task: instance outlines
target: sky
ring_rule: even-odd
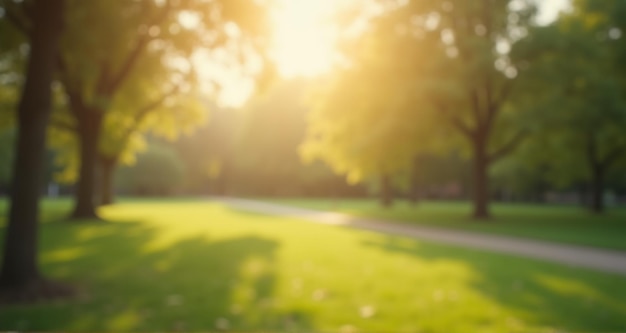
[[[538,19],[539,23],[545,24],[550,22],[554,20],[557,16],[559,11],[567,8],[571,0],[537,0],[540,4],[540,11]]]
[[[334,31],[329,27],[321,24],[325,15],[342,1],[336,0],[284,0],[285,7],[273,17],[276,33],[277,42],[274,48],[274,56],[279,71],[284,77],[305,76],[311,77],[330,69],[334,51],[332,47]],[[244,80],[227,72],[223,72],[224,76],[230,78],[226,80],[220,99],[220,104],[236,107],[242,105],[253,92],[254,86],[250,80]],[[560,11],[568,7],[570,0],[535,0],[539,5],[539,15],[537,19],[540,24],[548,24],[555,19]],[[211,68],[206,70],[214,75],[223,69]]]

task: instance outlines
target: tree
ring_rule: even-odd
[[[379,137],[371,141],[371,149],[358,156],[369,156],[374,163],[406,162],[414,156],[409,146],[400,159],[387,155],[375,156],[374,151],[390,154],[404,145],[393,139],[419,144],[408,134],[402,134],[406,127],[436,119],[454,129],[469,149],[473,160],[473,190],[474,216],[479,219],[489,217],[489,168],[497,160],[513,151],[524,136],[524,131],[517,128],[512,120],[515,109],[507,104],[516,73],[508,58],[508,48],[524,35],[535,11],[531,1],[495,1],[491,0],[471,1],[438,1],[412,0],[399,3],[395,1],[377,1],[381,6],[380,14],[362,30],[362,34],[371,36],[364,51],[359,43],[356,48],[348,48],[347,53],[355,74],[362,66],[362,73],[370,73],[338,84],[345,91],[335,94],[344,104],[333,109],[361,115],[349,121],[335,121],[333,125],[319,125],[327,131],[337,131],[337,137],[328,137],[328,143],[321,151],[331,154],[334,146],[347,152],[359,151],[347,146],[339,148],[343,143],[386,131],[390,137]],[[339,171],[351,169],[344,154],[336,154],[330,160],[336,160]],[[413,110],[434,111],[415,115],[400,114],[392,115],[389,110]],[[353,110],[361,107],[360,103],[371,109],[368,125],[363,124],[366,114]],[[353,160],[359,169],[371,163]],[[358,124],[350,129],[340,129],[346,124]],[[360,87],[368,85],[372,87],[367,90]],[[421,132],[414,127],[409,131]],[[402,100],[400,108],[395,103]],[[318,132],[312,137],[322,137]]]
[[[67,97],[70,112],[74,121],[79,145],[79,177],[75,197],[75,208],[72,216],[76,218],[96,218],[94,200],[98,147],[103,124],[115,96],[131,76],[134,68],[152,40],[156,40],[164,21],[170,22],[171,6],[169,1],[161,8],[155,3],[146,1],[125,4],[118,1],[109,1],[109,4],[99,1],[72,4],[73,11],[68,13],[69,25],[76,28],[69,29],[66,39],[67,44],[60,59],[61,78]],[[152,34],[148,31],[132,34],[130,30],[142,28],[146,30],[152,29]],[[88,26],[89,34],[81,33]],[[98,40],[98,45],[93,44],[93,40]],[[117,21],[114,25],[109,23]]]
[[[261,3],[246,0],[230,1],[205,1],[199,0],[177,1],[159,1],[147,0],[130,2],[121,0],[113,1],[105,0],[84,2],[76,0],[69,21],[72,27],[66,37],[66,44],[60,64],[62,81],[67,97],[70,112],[75,122],[79,146],[80,165],[73,218],[97,218],[94,203],[96,168],[100,138],[109,113],[113,109],[119,94],[147,73],[177,72],[196,47],[219,48],[239,54],[248,55],[252,47],[259,43],[259,39],[249,38],[248,32],[259,32],[263,27]],[[150,76],[141,84],[151,84],[158,88],[162,83]],[[150,70],[138,70],[139,66],[150,66]]]
[[[329,164],[337,174],[345,174],[349,182],[377,181],[382,206],[390,206],[392,202],[392,184],[397,175],[412,167],[416,155],[428,145],[429,119],[425,115],[429,106],[417,105],[423,96],[418,85],[405,73],[419,73],[425,68],[405,54],[397,56],[408,37],[402,35],[386,34],[386,24],[394,20],[385,17],[356,40],[345,44],[345,53],[351,65],[336,69],[333,76],[322,81],[311,99],[313,106],[309,120],[309,131],[300,151],[305,161],[320,159]],[[394,59],[389,58],[394,53]]]
[[[105,130],[101,136],[98,155],[100,197],[100,203],[105,205],[113,203],[114,194],[113,187],[113,178],[115,170],[119,163],[133,164],[135,152],[142,148],[142,133],[150,133],[173,141],[180,133],[189,132],[205,120],[207,111],[200,101],[197,92],[193,91],[183,92],[178,86],[174,86],[168,91],[162,93],[143,106],[132,106],[137,99],[132,99],[128,95],[128,102],[131,106],[131,111],[120,108],[113,110],[119,115],[107,117],[108,122],[104,124]]]
[[[519,127],[514,120],[516,108],[507,103],[510,97],[517,74],[515,68],[510,65],[507,49],[523,36],[532,19],[535,9],[530,1],[501,1],[483,0],[481,1],[455,1],[437,2],[413,1],[409,5],[420,18],[423,30],[435,32],[441,36],[439,46],[444,49],[447,55],[429,78],[433,80],[432,98],[442,119],[455,128],[469,146],[473,162],[473,216],[480,219],[489,217],[489,202],[490,198],[489,171],[492,164],[513,151],[525,136],[525,130]]]
[[[515,55],[523,59],[533,59],[520,64],[534,88],[533,106],[536,110],[536,118],[541,121],[533,136],[534,150],[533,158],[557,171],[555,179],[563,183],[588,182],[591,194],[590,207],[593,212],[600,213],[606,208],[603,200],[608,178],[626,154],[626,138],[623,133],[626,123],[626,104],[623,60],[619,57],[622,46],[621,36],[615,22],[611,20],[613,5],[606,2],[578,1],[572,12],[561,16],[559,20],[550,26],[538,28],[518,45]],[[571,167],[574,165],[585,166],[581,168]]]
[[[54,75],[63,23],[64,0],[37,0],[32,2],[27,2],[30,11],[11,12],[18,4],[3,2],[5,14],[14,18],[17,26],[26,30],[30,42],[30,49],[27,68],[17,113],[18,130],[13,173],[13,185],[7,230],[5,236],[2,267],[0,274],[0,290],[6,300],[23,300],[28,297],[51,296],[57,293],[69,291],[64,288],[55,287],[44,281],[38,269],[37,255],[38,217],[38,201],[43,171],[46,128],[51,110],[51,86]],[[20,14],[29,19],[28,23],[17,18]]]
[[[119,164],[130,165],[135,163],[135,155],[146,148],[144,135],[149,134],[173,140],[181,133],[189,132],[206,120],[207,110],[200,100],[198,91],[190,84],[183,82],[185,76],[178,76],[177,84],[172,83],[164,84],[162,88],[145,91],[147,85],[135,84],[120,92],[103,122],[103,130],[100,136],[97,154],[97,186],[99,203],[105,205],[113,203],[114,198],[113,181],[115,170]],[[50,133],[51,142],[57,153],[57,163],[63,168],[58,175],[59,180],[66,183],[74,183],[78,176],[78,158],[76,130],[70,115],[57,109]],[[140,79],[144,80],[148,75],[142,75]],[[163,77],[162,82],[172,79]]]

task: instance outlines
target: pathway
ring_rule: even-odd
[[[357,217],[339,213],[319,211],[251,200],[235,198],[218,197],[212,200],[223,203],[233,208],[247,211],[296,218],[318,223],[348,227],[436,242],[486,250],[555,262],[568,265],[592,269],[626,276],[626,252],[563,244],[511,237],[490,235],[479,233],[440,228],[401,224],[401,223]]]

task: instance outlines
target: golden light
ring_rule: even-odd
[[[335,45],[339,34],[337,27],[333,25],[332,18],[338,11],[352,5],[375,7],[369,1],[359,0],[280,0],[272,15],[274,30],[273,57],[280,72],[284,77],[303,76],[315,76],[329,71],[336,58]],[[540,3],[540,21],[546,23],[554,19],[559,10],[566,9],[571,0],[545,0]]]
[[[273,12],[274,34],[273,57],[281,74],[286,77],[301,76],[313,76],[321,74],[327,71],[331,68],[335,55],[334,45],[337,37],[337,32],[331,21],[332,15],[348,0],[282,0],[278,6]]]

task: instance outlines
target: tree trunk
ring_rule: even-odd
[[[486,152],[486,145],[480,140],[476,140],[474,149],[473,192],[473,217],[477,219],[486,219],[490,217],[489,206],[489,180],[488,175],[489,159]]]
[[[37,264],[38,228],[38,203],[43,179],[46,129],[51,111],[51,89],[62,26],[63,0],[40,0],[35,3],[32,29],[30,36],[31,51],[29,56],[25,82],[18,108],[18,131],[8,223],[5,236],[2,267],[0,275],[0,287],[4,298],[11,294],[20,294],[20,292],[32,292],[35,285],[40,284],[41,279]]]
[[[393,204],[393,190],[390,177],[387,175],[383,175],[381,178],[381,183],[380,196],[381,204],[384,208],[388,208],[392,206]]]
[[[411,205],[416,206],[419,200],[419,180],[418,176],[419,168],[419,162],[418,158],[415,158],[413,163],[414,163],[412,170],[411,170],[409,194],[409,198],[408,198],[411,204]]]
[[[592,169],[591,200],[591,211],[596,214],[600,214],[604,212],[605,208],[604,197],[604,171],[602,167],[596,164]]]
[[[97,219],[99,218],[96,212],[95,198],[96,188],[96,176],[99,134],[101,129],[102,117],[99,111],[95,110],[81,110],[78,120],[78,132],[80,144],[80,162],[79,177],[75,194],[75,206],[71,218],[76,219]]]
[[[110,205],[114,203],[114,184],[113,184],[116,165],[116,160],[112,158],[100,157],[100,183],[100,205]]]

